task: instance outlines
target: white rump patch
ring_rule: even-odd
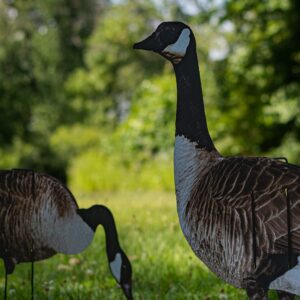
[[[93,230],[88,226],[76,212],[76,208],[70,209],[69,214],[62,217],[60,217],[55,203],[46,192],[43,196],[38,212],[34,213],[31,220],[32,224],[33,235],[36,247],[49,247],[59,253],[70,254],[74,254],[79,253],[85,249],[91,242],[93,240],[94,234]]]
[[[110,265],[111,270],[114,276],[117,280],[119,283],[121,279],[121,269],[122,261],[121,254],[119,253],[117,253],[115,257],[114,261],[111,262]]]
[[[300,295],[300,255],[298,258],[298,264],[293,268],[288,271],[284,274],[273,281],[271,283],[269,287],[271,289],[277,290],[284,291],[297,295]]]
[[[168,52],[174,55],[182,57],[186,54],[186,51],[190,41],[190,31],[188,28],[184,28],[186,29],[183,29],[179,37],[175,43],[173,44],[168,45],[163,51],[164,52]]]
[[[76,214],[67,218],[62,218],[58,219],[55,223],[55,227],[53,229],[57,232],[56,237],[53,236],[52,239],[53,248],[58,252],[66,254],[76,254],[81,252],[90,245],[92,241],[94,236],[94,232],[82,219],[79,215]]]

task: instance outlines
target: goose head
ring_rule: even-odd
[[[123,251],[120,249],[116,254],[113,260],[109,262],[110,269],[113,276],[117,282],[118,282],[122,289],[124,294],[128,300],[132,300],[133,299],[132,294],[132,281],[131,283],[132,272],[131,265],[129,260]]]
[[[179,64],[183,60],[187,53],[190,45],[195,44],[195,40],[193,34],[191,30],[188,26],[181,22],[162,22],[157,28],[151,35],[142,41],[134,44],[133,49],[139,49],[153,51],[159,54],[174,64]]]
[[[106,251],[110,270],[113,276],[117,282],[121,287],[127,300],[132,300],[132,269],[130,261],[121,247],[118,240],[118,235],[115,222],[112,214],[110,210],[106,207],[102,205],[95,205],[87,209],[78,209],[77,212],[85,223],[95,232],[98,226],[98,225],[102,225],[105,231],[106,237]]]

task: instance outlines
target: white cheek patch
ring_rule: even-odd
[[[121,279],[121,271],[122,259],[120,253],[117,253],[114,260],[110,264],[110,266],[112,273],[117,280],[119,283]]]
[[[167,52],[172,54],[176,56],[183,57],[186,53],[187,48],[190,42],[190,31],[188,28],[184,28],[186,29],[183,29],[179,37],[175,43],[173,44],[168,45],[163,51],[163,52]]]

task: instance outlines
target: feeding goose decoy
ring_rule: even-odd
[[[6,296],[7,275],[12,273],[16,265],[23,262],[31,262],[43,260],[52,256],[57,253],[72,254],[80,253],[92,242],[97,226],[102,225],[105,231],[106,239],[106,251],[112,275],[121,287],[127,299],[132,300],[132,286],[131,279],[132,271],[130,262],[119,243],[116,227],[113,216],[109,209],[102,205],[95,205],[87,209],[79,209],[74,197],[67,187],[53,177],[42,173],[38,173],[28,170],[0,171],[0,256],[4,261],[6,275],[5,290]]]
[[[228,283],[246,290],[249,299],[267,299],[268,288],[278,290],[278,298],[283,299],[293,299],[295,294],[300,294],[300,269],[296,258],[300,256],[300,168],[277,159],[262,157],[223,157],[216,149],[207,128],[194,34],[188,26],[180,22],[165,22],[160,24],[154,33],[144,40],[135,44],[133,48],[153,51],[170,61],[173,65],[176,77],[177,91],[176,134],[175,142],[174,165],[177,207],[180,224],[185,237],[195,254],[217,275]]]

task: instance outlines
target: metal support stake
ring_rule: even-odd
[[[8,275],[6,271],[5,272],[5,279],[4,294],[4,300],[8,299],[7,298],[7,287]]]
[[[4,300],[8,299],[7,298],[7,294],[8,280],[8,276],[7,271],[5,266],[5,278],[4,293]],[[11,202],[11,190],[9,186],[8,195],[8,200],[10,204]],[[7,254],[8,250],[6,249],[4,251],[5,253],[5,257]]]
[[[31,300],[34,300],[34,241],[32,240],[31,258]],[[35,182],[35,173],[36,172],[32,171],[32,193],[33,205],[35,204],[35,200],[36,196],[35,191],[36,193]]]
[[[291,268],[292,266],[292,241],[291,224],[291,215],[290,200],[288,190],[289,189],[285,188],[286,203],[287,209],[287,227],[288,249],[288,268]]]
[[[31,266],[31,300],[34,300],[34,262],[32,259]],[[33,251],[32,252],[33,254]]]
[[[251,191],[251,203],[252,221],[252,235],[253,243],[252,247],[253,255],[253,268],[256,269],[256,265],[257,251],[256,231],[256,225],[255,208],[255,201],[253,191]]]

